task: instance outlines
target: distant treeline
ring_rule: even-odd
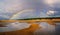
[[[16,20],[31,20],[42,19],[60,19],[60,17],[42,17],[40,18],[31,18],[19,19]]]

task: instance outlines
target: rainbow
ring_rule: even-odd
[[[10,19],[14,19],[18,14],[21,15],[21,14],[29,11],[33,11],[35,9],[26,9],[22,10],[18,12],[17,12],[13,15],[12,15]]]

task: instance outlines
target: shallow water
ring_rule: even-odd
[[[60,22],[55,23],[56,25],[56,26],[48,24],[47,22],[38,22],[34,24],[38,24],[40,26],[38,27],[42,27],[40,28],[39,28],[33,32],[34,34],[35,35],[47,35],[45,34],[51,35],[55,35],[60,34]],[[10,23],[6,25],[8,27],[0,27],[0,32],[2,32],[13,31],[25,29],[30,27],[32,24],[27,23],[23,23],[15,22],[14,23]]]
[[[30,28],[28,27],[32,24],[23,23],[15,22],[14,23],[10,23],[4,26],[7,26],[5,27],[0,27],[0,32],[4,32],[11,31],[22,30],[20,29]]]

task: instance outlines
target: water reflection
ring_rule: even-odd
[[[38,24],[39,26],[39,28],[33,32],[34,34],[35,35],[59,35],[60,33],[60,22],[58,22],[57,21],[56,26],[48,24],[47,22],[38,22],[34,24]],[[2,32],[13,31],[25,29],[28,28],[30,29],[30,27],[32,24],[31,22],[31,24],[24,22],[25,23],[15,22],[14,23],[10,23],[6,25],[8,27],[0,27],[0,32]],[[29,29],[27,29],[27,30],[28,30]]]
[[[49,24],[45,22],[40,22],[39,25],[41,27],[43,27],[35,31],[35,35],[54,35],[55,30],[55,26]]]
[[[5,27],[0,27],[0,32],[4,32],[11,31],[22,30],[20,29],[30,28],[28,27],[32,24],[23,23],[15,22],[14,23],[10,23],[4,26],[7,26]]]
[[[60,35],[60,22],[56,23],[56,25],[57,25],[55,29],[56,31],[56,35]]]

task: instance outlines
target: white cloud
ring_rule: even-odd
[[[54,15],[55,11],[49,11],[48,10],[47,15]]]

